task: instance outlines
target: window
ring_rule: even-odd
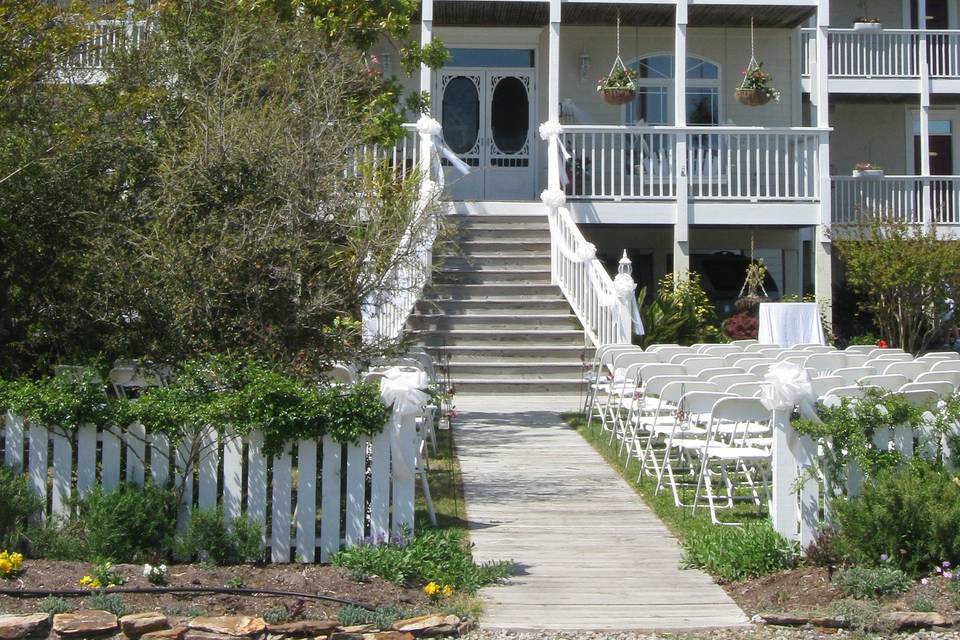
[[[630,65],[637,73],[637,98],[627,108],[626,119],[629,124],[641,120],[648,124],[670,124],[674,122],[673,105],[674,56],[664,54],[658,54],[642,58]],[[687,123],[693,125],[715,125],[720,123],[720,75],[718,66],[704,59],[688,56],[686,63],[687,92],[686,99],[686,113]]]
[[[449,48],[450,58],[445,66],[450,67],[467,67],[474,68],[483,67],[534,68],[534,51],[529,49],[501,49],[479,48]]]

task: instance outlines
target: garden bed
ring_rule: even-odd
[[[427,609],[429,602],[421,587],[402,588],[373,576],[359,583],[345,567],[320,565],[283,564],[218,566],[197,563],[168,566],[169,587],[240,587],[311,593],[334,597],[374,607],[393,606],[401,610],[418,611]],[[228,614],[263,615],[272,609],[300,606],[296,597],[228,594],[124,594],[120,597],[131,610],[161,610],[172,617]],[[25,564],[25,570],[17,579],[0,581],[0,587],[28,589],[79,589],[78,581],[93,570],[93,563],[30,559]],[[311,618],[336,618],[342,606],[333,602],[303,599],[301,616]],[[25,598],[0,596],[0,613],[19,613],[36,611],[43,598]],[[128,580],[121,588],[152,586],[142,574],[142,566],[117,564],[113,570]],[[85,607],[89,598],[69,597],[67,602],[78,610]]]

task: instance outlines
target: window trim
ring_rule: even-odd
[[[672,60],[673,76],[669,78],[637,78],[636,83],[637,87],[667,88],[667,109],[669,121],[668,125],[676,124],[676,117],[674,105],[674,78],[677,68],[674,52],[662,51],[655,51],[637,57],[627,62],[627,66],[638,70],[640,61],[656,57],[667,57]],[[713,65],[717,70],[717,78],[713,79],[697,78],[687,78],[686,88],[698,88],[717,89],[718,103],[718,126],[724,122],[724,100],[722,99],[723,71],[722,65],[707,57],[687,53],[687,61],[694,60]],[[622,117],[625,124],[636,124],[636,119],[632,122],[628,120],[628,115],[631,109],[632,103],[623,107]],[[687,65],[685,60],[684,69],[685,74]]]

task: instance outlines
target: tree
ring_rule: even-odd
[[[848,282],[860,296],[859,307],[873,314],[881,335],[890,345],[915,353],[923,351],[941,336],[951,303],[960,293],[960,243],[953,239],[939,239],[935,228],[876,220],[862,224],[838,228],[833,237],[833,245],[845,267]]]
[[[149,17],[154,25],[138,49],[121,47],[113,54],[108,81],[97,86],[48,81],[36,87],[37,99],[25,112],[30,120],[56,123],[70,144],[55,147],[53,155],[0,186],[0,206],[18,225],[0,230],[3,242],[24,246],[25,268],[0,274],[4,291],[16,293],[4,321],[17,330],[0,334],[0,354],[11,371],[41,370],[58,360],[144,356],[178,360],[209,352],[246,351],[304,371],[358,351],[358,304],[393,264],[410,258],[396,247],[410,224],[433,224],[417,207],[417,175],[398,181],[389,166],[354,162],[362,144],[391,142],[406,119],[395,80],[383,78],[364,50],[372,40],[347,33],[349,12],[361,9],[369,31],[401,38],[411,15],[406,0],[332,3],[321,16],[322,3],[308,3],[306,12],[281,2],[183,0],[163,3]],[[417,60],[439,55],[442,44],[423,51],[412,45],[408,54]],[[25,153],[0,159],[0,170],[23,164]],[[13,137],[35,136],[27,125],[10,128]],[[29,219],[29,245],[15,234]],[[63,13],[63,22],[76,22],[75,14]]]

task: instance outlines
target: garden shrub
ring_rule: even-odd
[[[46,596],[37,606],[38,611],[52,615],[71,612],[73,609],[69,602],[65,598],[57,596]]]
[[[168,555],[171,549],[176,525],[176,498],[173,491],[148,483],[142,487],[126,483],[119,491],[104,493],[99,486],[75,503],[75,514],[63,521],[50,523],[34,537],[33,553],[46,557],[67,560],[88,561],[92,558],[100,558],[119,563],[139,563]]]
[[[668,274],[659,282],[656,295],[650,304],[645,304],[646,288],[641,289],[638,296],[638,301],[645,334],[638,339],[643,347],[658,343],[675,343],[683,345],[723,341],[723,337],[714,308],[700,282],[700,276],[695,272],[690,272],[687,279],[675,283],[673,274]]]
[[[28,484],[27,476],[3,465],[0,465],[0,549],[19,549],[22,545],[24,532],[27,528],[29,516],[39,510],[42,504],[38,496],[32,492]]]
[[[221,565],[260,561],[261,557],[261,536],[259,524],[250,522],[245,513],[231,522],[226,522],[221,506],[213,509],[193,511],[187,533],[177,541],[177,550],[181,555]]]
[[[832,581],[841,591],[846,596],[861,599],[899,594],[904,592],[909,588],[911,583],[909,577],[898,568],[890,566],[870,567],[855,566],[838,570],[834,575]]]
[[[373,625],[380,629],[389,629],[395,621],[419,615],[421,612],[415,609],[402,609],[394,605],[388,604],[369,610],[359,606],[353,605],[344,606],[337,614],[337,618],[341,625],[345,627],[360,625]]]
[[[341,551],[334,557],[333,562],[352,571],[378,576],[395,584],[429,583],[434,582],[451,586],[457,591],[472,593],[481,587],[501,581],[509,575],[510,562],[474,563],[463,533],[457,529],[431,530],[424,531],[409,539],[394,540],[381,544],[371,543],[358,545]]]
[[[759,328],[759,318],[749,313],[739,313],[731,316],[724,321],[722,326],[724,334],[729,338],[734,340],[749,339],[757,339]]]
[[[793,566],[797,557],[796,546],[778,534],[768,522],[747,523],[742,527],[715,526],[691,533],[682,541],[682,567],[703,569],[719,581],[725,583],[766,575]]]
[[[110,612],[119,618],[134,612],[124,601],[120,595],[116,594],[109,594],[102,592],[97,592],[88,598],[86,604],[86,608],[96,610],[100,610]]]
[[[960,559],[960,484],[941,468],[921,459],[914,459],[898,467],[879,470],[869,483],[865,483],[860,496],[833,502],[834,519],[839,529],[839,548],[845,559],[857,565],[880,565],[885,559],[911,576],[926,573],[945,560],[956,564]]]

